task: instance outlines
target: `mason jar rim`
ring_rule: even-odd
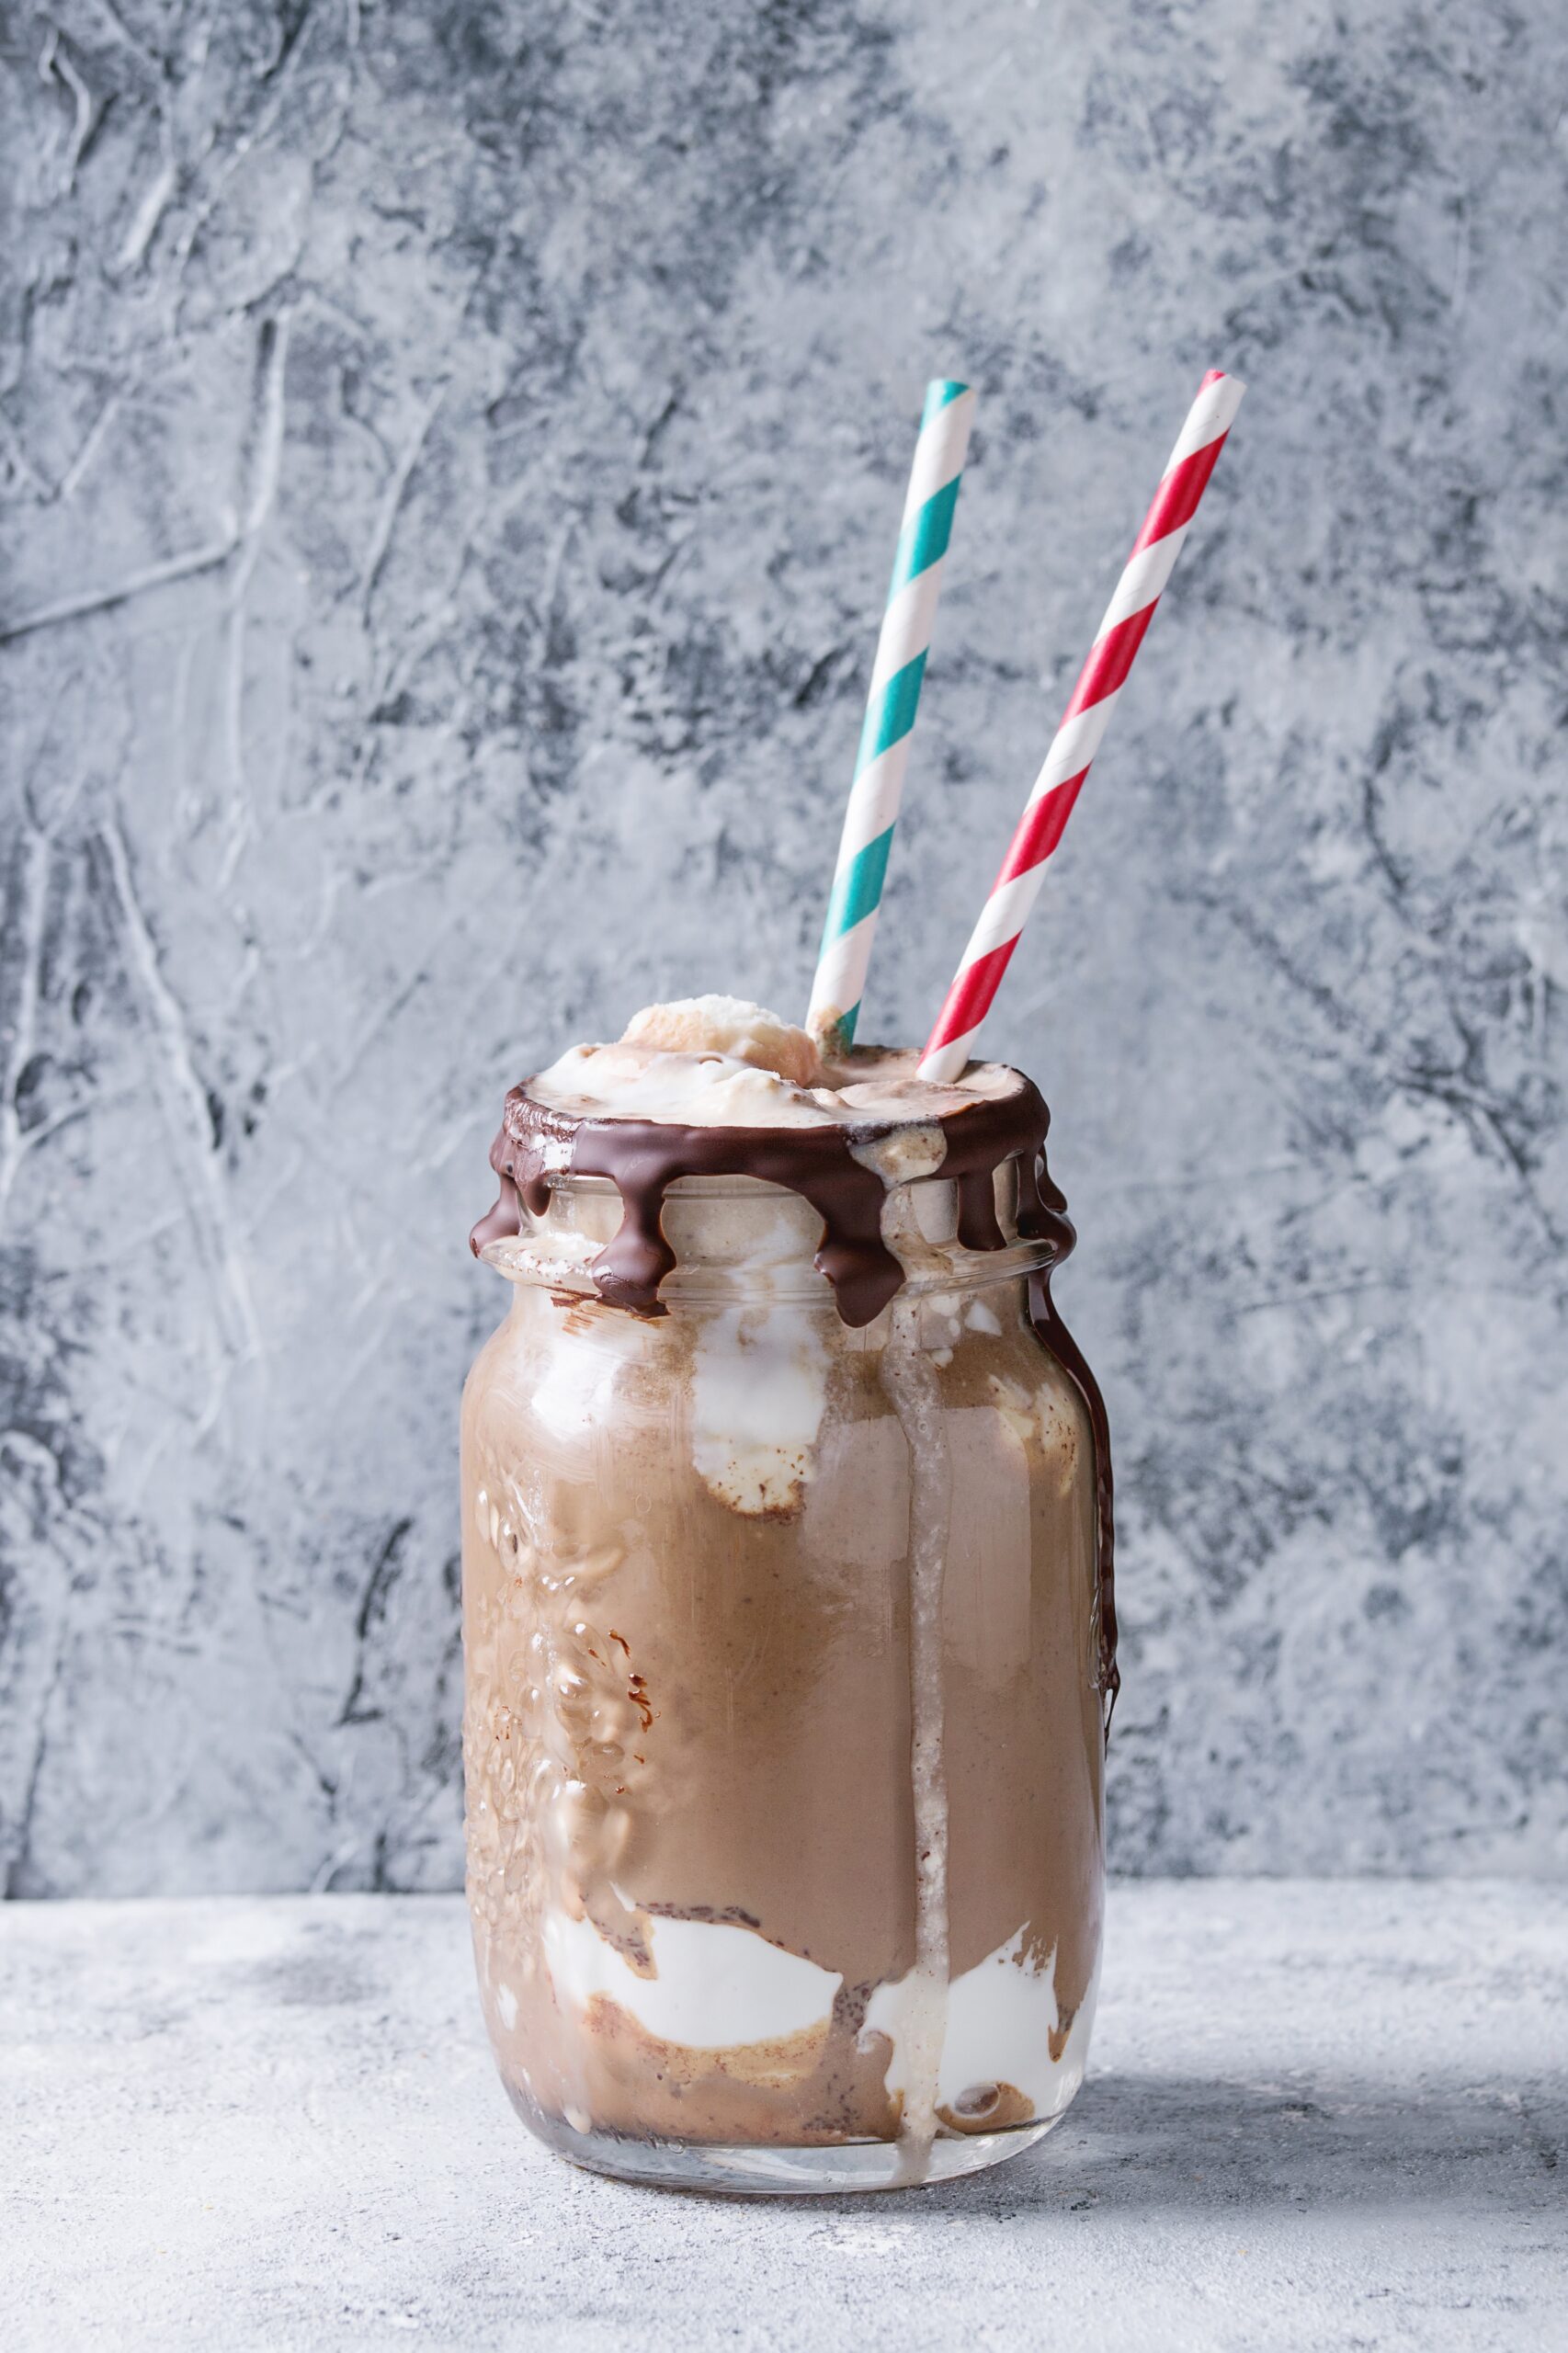
[[[803,1199],[796,1188],[744,1174],[697,1175],[671,1177],[662,1189],[664,1199],[754,1199],[759,1195]],[[568,1194],[580,1190],[597,1199],[620,1194],[615,1178],[574,1171],[546,1171],[543,1179],[551,1193]],[[956,1183],[955,1176],[938,1169],[921,1176],[896,1179],[897,1188]]]

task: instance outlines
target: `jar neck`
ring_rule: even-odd
[[[661,1226],[676,1262],[660,1285],[660,1304],[677,1311],[686,1304],[784,1304],[835,1310],[834,1289],[813,1261],[824,1240],[824,1220],[806,1200],[786,1188],[749,1178],[699,1178],[671,1185],[663,1202]],[[1002,1248],[973,1250],[959,1241],[960,1191],[954,1181],[932,1177],[888,1186],[882,1210],[882,1239],[904,1271],[901,1297],[993,1287],[1048,1267],[1062,1254],[1059,1242],[1019,1235],[1016,1171],[1006,1163],[993,1179]],[[616,1185],[599,1178],[562,1176],[553,1183],[542,1213],[522,1210],[520,1232],[484,1245],[483,1259],[515,1283],[597,1297],[592,1265],[620,1228],[625,1210]]]

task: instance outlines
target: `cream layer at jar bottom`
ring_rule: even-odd
[[[649,1925],[654,1976],[635,1972],[590,1923],[552,1908],[542,1920],[542,1943],[557,2001],[567,2017],[583,2018],[596,1999],[612,2002],[657,2040],[709,2056],[828,2030],[842,1978],[741,1927],[659,1917]],[[1002,2084],[1019,2095],[1036,2120],[1065,2108],[1082,2079],[1094,2013],[1097,1974],[1063,2033],[1054,1990],[1054,1958],[1031,1967],[1022,1927],[1008,1941],[950,1983],[937,2088],[938,2104],[961,2118]],[[870,1996],[860,2035],[882,2034],[892,2046],[884,2081],[891,2094],[904,2090],[904,1982],[879,1985]],[[515,2011],[515,1995],[501,1983],[495,1991],[504,2021]]]

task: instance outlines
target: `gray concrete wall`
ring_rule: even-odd
[[[901,0],[234,4],[66,0],[3,13],[4,1081],[0,1115],[0,1818],[12,1892],[452,1884],[459,1870],[453,1422],[461,1370],[501,1301],[463,1251],[504,1086],[562,1041],[609,1031],[650,995],[719,985],[801,1009],[923,379],[969,375],[981,408],[865,1027],[914,1037],[928,1021],[1192,388],[1216,360],[1253,391],[986,1040],[1043,1081],[1082,1243],[1062,1298],[1107,1387],[1119,1448],[1127,1685],[1112,1760],[1113,1857],[1125,1870],[1564,1869],[1565,824],[1554,759],[1568,689],[1563,541],[1568,24],[1555,6]]]

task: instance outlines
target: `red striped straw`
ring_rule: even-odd
[[[964,953],[919,1065],[920,1077],[945,1084],[960,1076],[1007,965],[1184,540],[1244,393],[1244,384],[1217,369],[1203,380],[1047,755],[994,884]]]

